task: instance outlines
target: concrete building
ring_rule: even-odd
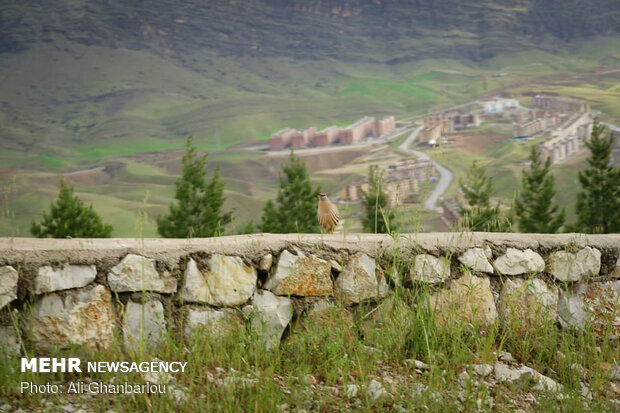
[[[331,126],[318,133],[314,136],[313,143],[315,147],[323,147],[333,145],[337,139],[340,133],[341,128],[336,126]]]
[[[269,146],[272,151],[282,150],[290,145],[291,137],[297,132],[293,129],[289,128],[285,128],[275,133],[270,137],[269,142]]]
[[[508,109],[515,109],[519,107],[519,103],[516,99],[496,98],[491,100],[485,101],[483,103],[484,113],[488,114],[501,113]]]
[[[357,143],[362,140],[362,139],[373,135],[373,127],[376,119],[369,117],[364,117],[340,131],[339,138],[339,144],[352,144]]]
[[[553,96],[540,94],[533,97],[532,100],[532,106],[536,108],[547,109],[558,109],[570,112],[591,112],[590,104],[582,100],[560,96]]]
[[[312,126],[303,130],[300,130],[291,136],[290,143],[291,148],[295,149],[308,147],[312,141],[317,131],[316,127]]]
[[[419,193],[419,186],[420,182],[426,181],[437,174],[433,165],[430,161],[416,160],[407,160],[388,166],[385,172],[385,178],[384,189],[388,196],[388,204],[392,206],[401,204],[407,202],[413,202],[415,198]],[[346,201],[357,202],[363,200],[363,194],[369,190],[370,184],[365,180],[348,185],[341,190],[341,198]]]
[[[582,113],[574,113],[555,130],[551,134],[551,138],[540,144],[543,159],[551,158],[551,164],[557,164],[562,162],[573,156],[579,152],[584,141],[588,139],[591,133],[592,125],[592,115],[587,112]]]
[[[438,124],[433,126],[424,128],[419,132],[418,139],[419,143],[426,143],[426,144],[439,142],[443,132],[443,128],[441,124]]]

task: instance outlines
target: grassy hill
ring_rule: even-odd
[[[522,99],[530,92],[547,91],[588,99],[605,120],[620,123],[620,37],[616,32],[617,13],[611,2],[596,0],[606,13],[599,15],[574,13],[570,7],[554,8],[554,2],[531,1],[490,3],[464,2],[372,3],[349,1],[316,2],[227,1],[171,3],[166,1],[149,2],[148,9],[129,2],[6,2],[0,10],[0,235],[27,235],[30,222],[38,217],[57,193],[58,176],[66,174],[78,193],[115,226],[114,236],[155,235],[154,217],[164,211],[171,199],[186,135],[193,133],[198,149],[210,151],[210,169],[219,166],[227,186],[228,207],[235,208],[239,227],[252,218],[257,223],[263,202],[274,195],[277,184],[277,161],[240,149],[247,143],[264,140],[281,127],[345,125],[361,117],[391,115],[402,118],[504,92]],[[458,170],[473,155],[494,165],[501,198],[511,198],[519,170],[517,166],[504,167],[504,155],[514,161],[526,153],[497,145],[488,150],[474,152],[446,149],[437,160]],[[338,191],[347,176],[325,174],[315,165],[337,168],[344,160],[337,156],[329,161],[309,160],[314,179],[328,191]],[[576,0],[570,2],[576,9],[584,5]]]

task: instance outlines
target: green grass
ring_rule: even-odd
[[[37,384],[53,383],[66,384],[71,381],[145,383],[140,373],[46,373],[19,373],[19,357],[0,355],[0,397],[14,409],[37,410],[49,403],[53,406],[70,404],[90,410],[224,412],[245,410],[270,412],[278,409],[340,412],[349,411],[373,412],[394,410],[443,412],[447,410],[512,411],[517,406],[527,412],[563,411],[578,412],[610,412],[617,407],[607,374],[608,368],[620,359],[620,348],[607,337],[598,338],[592,331],[574,332],[561,330],[552,321],[528,326],[516,318],[498,322],[491,328],[461,321],[457,312],[453,320],[444,312],[440,316],[451,323],[438,323],[439,315],[427,304],[432,291],[422,285],[410,288],[397,288],[376,310],[370,302],[346,309],[337,303],[317,315],[298,317],[279,347],[266,351],[261,337],[251,328],[238,327],[220,337],[213,336],[205,330],[195,329],[193,336],[184,338],[179,331],[168,330],[168,335],[158,350],[145,347],[139,352],[126,352],[119,344],[97,352],[79,347],[51,351],[50,356],[79,357],[84,361],[141,361],[154,359],[187,362],[187,372],[170,376],[166,394],[139,394],[128,397],[109,396],[20,394],[17,383],[31,381]],[[474,376],[471,365],[496,363],[501,350],[510,352],[518,361],[552,378],[563,386],[561,397],[549,392],[535,390],[531,382],[523,380],[513,384],[504,384]],[[574,370],[575,363],[581,366],[593,397],[589,400],[581,396],[580,380]],[[367,388],[372,379],[376,381],[391,395],[375,400],[367,394]],[[391,263],[394,269],[408,269],[406,257],[397,255]],[[426,369],[414,368],[413,359],[428,364]],[[347,395],[347,386],[357,386],[357,395]]]

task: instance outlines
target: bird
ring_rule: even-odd
[[[332,233],[340,221],[340,217],[339,212],[335,204],[330,201],[325,193],[320,193],[316,196],[319,200],[319,203],[317,212],[317,216],[319,223],[327,232]]]

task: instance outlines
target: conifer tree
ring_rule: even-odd
[[[554,183],[554,177],[549,173],[551,164],[549,158],[543,163],[540,150],[536,145],[532,147],[530,155],[530,166],[529,171],[524,170],[522,176],[522,188],[515,201],[515,212],[519,220],[519,231],[527,233],[556,233],[562,227],[565,217],[565,213],[564,209],[558,212],[559,207],[553,203],[553,198],[555,194]]]
[[[371,165],[369,169],[369,190],[363,194],[364,202],[365,215],[362,220],[363,228],[365,232],[376,233],[387,233],[396,229],[394,220],[395,216],[393,211],[388,208],[388,200],[386,192],[384,190],[384,177],[376,165]]]
[[[468,208],[461,205],[459,209],[461,216],[460,225],[472,231],[505,232],[510,231],[511,225],[510,218],[500,214],[499,205],[491,206],[490,199],[493,187],[491,178],[486,176],[485,170],[474,161],[468,171],[465,181],[461,180],[459,182],[461,190],[469,206]]]
[[[225,198],[223,194],[224,185],[219,176],[219,170],[215,171],[211,180],[207,183],[205,179],[205,171],[207,155],[198,156],[193,145],[193,137],[189,135],[186,142],[186,152],[182,160],[183,171],[181,178],[176,183],[176,191],[175,198],[177,202],[170,205],[168,214],[157,219],[158,231],[161,236],[169,238],[206,237],[220,236],[224,230],[224,226],[232,221],[232,212],[221,213]]]
[[[58,197],[56,201],[51,203],[49,214],[44,213],[41,223],[33,222],[29,231],[35,236],[41,238],[65,238],[69,237],[76,238],[109,238],[112,231],[112,226],[104,224],[99,216],[94,210],[92,205],[86,206],[80,199],[73,195],[73,187],[68,186],[63,176],[60,182],[60,188]]]
[[[584,170],[579,172],[578,176],[582,191],[577,194],[576,212],[578,220],[576,225],[578,230],[587,233],[620,233],[620,168],[610,165],[611,154],[615,138],[608,130],[595,119],[589,141],[584,142],[586,146],[590,151],[590,157],[586,160],[588,167]]]
[[[317,196],[320,191],[318,187],[313,190],[305,164],[291,152],[288,163],[283,164],[279,179],[279,187],[276,202],[268,201],[264,208],[261,220],[261,228],[262,232],[283,233],[315,233],[320,231],[317,219]]]

